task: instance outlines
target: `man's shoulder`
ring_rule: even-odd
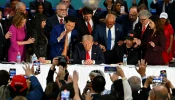
[[[56,14],[52,16],[48,18],[47,17],[47,21],[51,21],[56,19],[57,18]]]

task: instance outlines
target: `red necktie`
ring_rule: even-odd
[[[142,32],[141,37],[142,37],[146,29],[146,26],[143,26],[142,28]]]
[[[89,51],[86,51],[86,60],[89,60],[90,58],[90,56]]]
[[[63,19],[60,19],[60,24],[63,24]]]
[[[87,22],[89,33],[92,34],[92,28],[89,22]]]

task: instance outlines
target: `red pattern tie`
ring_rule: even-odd
[[[142,32],[141,37],[142,37],[146,29],[146,26],[143,26],[142,28]]]
[[[89,33],[92,34],[92,28],[89,22],[87,22]]]
[[[60,24],[63,24],[63,19],[60,19]]]
[[[86,51],[86,60],[89,60],[90,58],[90,56],[89,51]]]

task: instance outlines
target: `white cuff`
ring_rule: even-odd
[[[153,0],[153,3],[156,4],[158,2],[155,0]]]
[[[147,78],[146,76],[143,76],[142,79],[143,80]]]
[[[95,60],[93,60],[93,64],[95,64]]]
[[[57,37],[57,41],[60,42],[60,41]]]
[[[84,60],[82,60],[82,64],[84,65]]]

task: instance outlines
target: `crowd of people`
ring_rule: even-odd
[[[98,2],[92,4],[88,2],[84,2],[84,6],[80,10],[75,10],[71,4],[71,0],[59,0],[54,11],[51,4],[48,0],[35,0],[30,2],[29,6],[29,10],[26,10],[26,4],[18,0],[9,0],[3,9],[0,9],[0,61],[16,62],[20,53],[20,61],[31,62],[31,55],[36,55],[37,59],[42,63],[47,63],[47,60],[51,60],[52,65],[48,73],[47,79],[47,86],[44,92],[38,80],[34,75],[33,68],[27,65],[23,68],[28,79],[21,75],[15,75],[11,80],[8,72],[4,70],[0,70],[0,100],[66,100],[61,95],[63,91],[69,91],[70,93],[69,98],[75,100],[146,100],[174,100],[175,92],[174,87],[170,81],[165,77],[163,77],[162,83],[150,88],[154,77],[152,76],[146,76],[146,65],[168,65],[174,55],[175,46],[174,45],[175,15],[175,1],[171,0],[152,0],[150,7],[156,10],[156,14],[152,14],[148,9],[148,0],[140,0],[137,5],[136,0],[132,0],[132,5],[129,9],[125,0],[105,0],[103,4],[106,9],[104,10],[98,7]],[[133,76],[127,79],[121,67],[116,67],[117,72],[110,76],[112,83],[111,90],[106,90],[105,87],[106,82],[102,71],[98,70],[93,70],[89,73],[90,81],[88,81],[83,91],[80,91],[78,87],[78,72],[74,71],[72,79],[70,76],[67,69],[68,65],[60,66],[59,61],[61,56],[66,59],[66,63],[89,65],[106,63],[104,64],[123,64],[123,55],[126,55],[128,65],[134,65],[138,64],[139,68],[135,70],[140,74],[141,77]],[[53,78],[55,71],[55,66],[59,65],[59,71],[55,80]]]

